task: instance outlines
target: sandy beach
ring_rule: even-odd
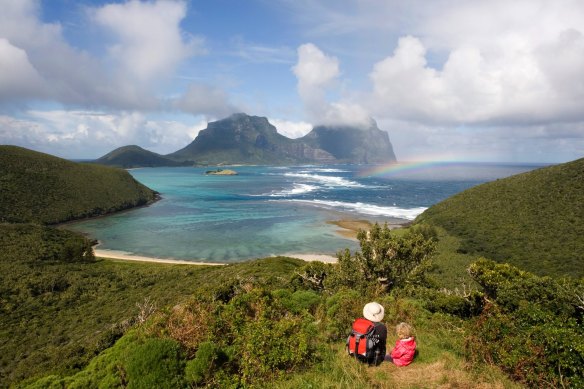
[[[167,264],[197,265],[202,265],[217,266],[226,265],[223,263],[216,263],[195,261],[191,261],[172,259],[149,257],[135,255],[126,252],[113,250],[103,249],[94,249],[94,253],[96,257],[110,259],[125,260],[130,261],[149,262]]]
[[[135,261],[168,264],[196,265],[221,266],[227,263],[208,262],[200,261],[195,259],[191,260],[181,260],[170,258],[159,258],[142,256],[123,251],[104,249],[98,249],[99,243],[94,249],[95,256],[102,258],[120,260]],[[331,220],[327,222],[340,228],[336,232],[344,237],[352,239],[356,239],[358,231],[362,229],[366,230],[370,229],[373,224],[371,221],[362,219],[358,220],[354,219],[343,219],[339,220]],[[337,263],[337,257],[332,255],[320,254],[290,253],[280,255],[283,256],[300,259],[306,261],[318,261],[326,263]],[[397,224],[389,224],[389,228],[398,228],[404,225],[396,223]]]
[[[126,252],[113,250],[101,249],[94,249],[95,256],[100,258],[121,260],[169,264],[195,265],[199,265],[219,266],[226,265],[226,263],[203,262],[194,260],[192,261],[172,259],[150,257],[134,255]],[[300,259],[306,261],[318,261],[328,263],[335,263],[338,259],[333,256],[321,254],[284,254],[284,256]]]

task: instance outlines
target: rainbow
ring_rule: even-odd
[[[406,162],[392,163],[376,166],[363,170],[358,173],[358,177],[383,176],[390,176],[402,173],[415,173],[425,171],[431,168],[434,169],[438,168],[441,169],[450,167],[460,165],[461,161],[418,161],[416,162]]]

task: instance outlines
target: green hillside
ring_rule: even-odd
[[[138,182],[127,172],[119,169],[103,166],[76,163],[45,154],[13,146],[0,146],[0,222],[17,223],[26,223],[31,222],[47,224],[53,224],[86,217],[97,216],[149,203],[155,200],[156,193]]]
[[[2,147],[0,250],[0,388],[133,388],[240,388],[315,388],[526,387],[584,387],[584,305],[584,280],[544,277],[454,250],[469,252],[469,242],[426,224],[395,232],[378,225],[358,234],[360,250],[353,253],[339,246],[338,264],[307,263],[291,258],[270,258],[217,267],[123,262],[94,258],[90,240],[76,233],[37,224],[61,219],[64,212],[72,218],[110,209],[118,193],[154,193],[135,182],[127,172],[101,166],[81,165],[15,147]],[[396,341],[395,326],[404,321],[413,325],[418,348],[412,364],[405,368],[386,363],[370,368],[347,356],[344,346],[352,321],[361,315],[363,304],[375,300],[385,307],[384,323],[388,326],[388,352]],[[538,191],[530,188],[526,195],[513,194],[506,184],[497,188],[492,198],[475,198],[474,209],[488,206],[481,202],[502,197],[504,202],[523,197],[508,214],[494,220],[501,226],[517,222],[515,212],[551,215],[537,208],[549,200],[558,209],[568,208],[574,214],[578,198],[568,183],[577,179],[581,161],[577,165],[545,169],[520,184],[524,191],[545,176]],[[475,215],[462,206],[451,211],[452,224],[471,223]],[[475,225],[483,231],[498,230],[486,221]],[[442,285],[436,282],[437,267],[442,273]],[[544,199],[539,202],[530,199],[537,193]],[[459,284],[461,272],[470,278]],[[116,193],[101,191],[103,187],[115,189]],[[457,267],[452,273],[443,265]],[[127,199],[116,202],[131,206]],[[561,224],[549,222],[557,230]]]
[[[143,167],[178,166],[180,166],[180,163],[173,161],[153,152],[144,149],[135,145],[131,145],[118,148],[94,161],[94,163],[103,165],[112,166],[128,169],[128,168]]]
[[[544,168],[477,186],[465,191],[431,207],[418,217],[415,223],[428,223],[443,227],[451,234],[461,239],[460,252],[482,255],[500,262],[505,262],[540,275],[562,275],[576,277],[584,277],[584,158],[568,163]]]

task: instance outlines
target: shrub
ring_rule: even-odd
[[[326,337],[330,340],[336,341],[346,339],[353,321],[357,318],[362,316],[363,306],[368,302],[367,298],[357,291],[353,290],[346,290],[338,292],[330,297],[326,301],[326,308],[325,331]]]
[[[423,235],[413,231],[409,232],[402,236],[392,234],[386,223],[382,228],[377,223],[367,232],[361,230],[358,234],[361,250],[352,255],[348,249],[338,254],[338,265],[335,270],[325,281],[325,286],[334,289],[344,287],[357,289],[365,293],[380,294],[389,292],[395,288],[400,288],[410,285],[425,284],[424,276],[429,267],[429,260],[435,249],[435,242],[431,239],[425,239]]]
[[[193,360],[187,362],[185,370],[185,374],[187,381],[197,385],[202,384],[211,380],[213,374],[216,370],[218,366],[226,361],[227,356],[219,349],[218,345],[213,342],[204,342],[200,344]]]
[[[496,364],[513,377],[531,387],[552,386],[564,386],[581,387],[584,383],[584,330],[581,324],[581,313],[575,304],[577,295],[571,295],[565,285],[546,277],[539,277],[505,264],[499,264],[486,260],[481,260],[471,265],[469,272],[479,284],[483,286],[489,303],[479,317],[470,322],[470,333],[466,341],[466,348],[470,359],[476,362],[483,361]]]
[[[423,296],[424,307],[431,312],[443,312],[463,318],[469,318],[478,315],[482,312],[484,302],[483,295],[476,291],[469,292],[468,294],[463,295],[444,291],[430,290],[426,290]],[[422,292],[418,296],[422,297]]]
[[[121,373],[122,378],[127,384],[127,388],[175,388],[183,386],[184,365],[180,346],[176,341],[168,339],[151,338],[145,340],[143,344],[138,343],[128,351],[127,361],[124,368],[125,373]]]
[[[297,288],[309,289],[317,291],[322,291],[326,288],[324,282],[327,277],[334,269],[334,265],[330,264],[326,264],[318,261],[314,261],[307,264],[297,271],[291,278],[291,284]]]

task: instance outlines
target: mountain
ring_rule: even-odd
[[[416,219],[416,223],[426,223],[440,226],[461,240],[460,252],[480,255],[502,262],[506,262],[523,269],[542,275],[584,277],[584,197],[584,158],[572,162],[544,168],[473,187],[429,208]]]
[[[378,128],[376,123],[373,120],[368,129],[362,129],[346,126],[318,126],[300,140],[313,148],[323,150],[333,156],[336,162],[365,163],[383,163],[396,162],[396,158],[388,134]]]
[[[76,163],[49,155],[14,146],[0,146],[0,223],[30,223],[53,224],[91,216],[97,216],[149,203],[157,198],[156,193],[138,182],[126,171],[106,166]]]
[[[250,116],[243,113],[238,113],[224,119],[209,123],[207,128],[199,133],[195,140],[185,148],[166,156],[176,161],[210,165],[231,164],[277,164],[281,165],[303,163],[338,163],[342,162],[361,163],[394,162],[395,156],[388,135],[374,125],[365,130],[349,127],[317,127],[301,139],[290,139],[278,133],[276,128],[264,117]]]
[[[94,161],[94,163],[123,168],[147,167],[168,166],[177,166],[181,164],[156,153],[144,149],[135,145],[131,145],[118,148]]]

